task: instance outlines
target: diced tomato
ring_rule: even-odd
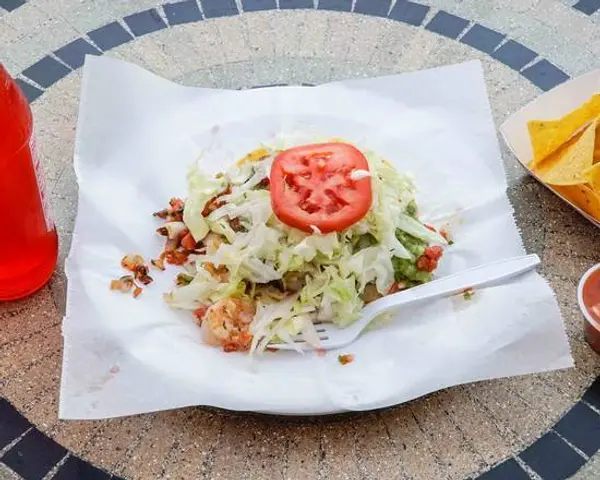
[[[196,241],[193,236],[189,231],[182,239],[181,241],[181,245],[184,249],[189,250],[194,250],[196,247],[197,242]]]
[[[387,293],[389,295],[396,293],[405,289],[406,289],[406,283],[401,281],[393,283]]]
[[[417,259],[417,261],[416,265],[418,270],[429,272],[433,272],[437,267],[437,261],[430,258],[424,255],[423,255]]]
[[[442,257],[443,251],[442,247],[438,246],[431,246],[426,248],[423,254],[417,260],[416,266],[418,270],[429,272],[433,272],[437,268],[439,259]]]
[[[323,233],[344,230],[360,220],[368,212],[372,202],[372,194],[371,181],[369,176],[354,180],[350,176],[354,170],[369,170],[367,159],[360,151],[351,145],[342,143],[326,143],[296,147],[280,152],[274,160],[270,175],[270,186],[273,211],[282,222],[288,225],[310,233],[317,229]]]
[[[433,260],[438,260],[442,257],[443,253],[443,250],[441,246],[430,246],[425,250],[424,255]]]

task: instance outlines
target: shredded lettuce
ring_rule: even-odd
[[[414,184],[410,178],[373,153],[367,153],[369,171],[359,169],[353,173],[357,178],[370,178],[373,192],[372,206],[366,216],[345,231],[323,234],[317,229],[311,234],[286,226],[273,214],[270,193],[263,180],[268,179],[275,152],[263,148],[248,156],[249,160],[235,165],[217,178],[208,177],[195,166],[188,174],[188,191],[183,220],[196,240],[202,240],[210,233],[220,239],[214,246],[193,257],[186,267],[194,280],[164,296],[166,301],[175,308],[193,309],[232,297],[243,297],[255,303],[257,313],[250,325],[252,336],[251,351],[262,352],[271,342],[286,342],[299,349],[295,340],[299,334],[312,345],[317,347],[319,340],[314,321],[334,322],[343,328],[357,319],[364,304],[362,296],[367,285],[374,285],[381,296],[385,295],[396,282],[422,283],[431,280],[431,274],[417,269],[417,260],[431,243],[444,244],[445,240],[418,220]],[[227,281],[210,275],[206,264],[226,268]],[[202,213],[207,203],[219,194],[220,206],[205,217]],[[269,292],[281,292],[281,301],[266,300],[258,295],[267,287]],[[285,279],[292,272],[296,272],[296,290],[288,292]]]
[[[446,243],[443,237],[437,232],[427,228],[420,222],[414,218],[406,214],[402,214],[398,217],[397,228],[398,229],[424,241],[441,244]]]
[[[209,233],[210,229],[209,225],[202,215],[202,212],[207,202],[226,188],[223,180],[212,178],[202,173],[199,169],[198,164],[195,164],[190,170],[188,174],[188,196],[185,202],[183,217],[184,222],[196,240],[201,240]]]
[[[296,245],[291,247],[291,253],[303,259],[304,262],[310,262],[314,260],[317,254],[321,253],[328,258],[332,258],[336,251],[339,251],[340,243],[337,233],[330,233],[325,235],[310,235],[305,237],[301,242]]]

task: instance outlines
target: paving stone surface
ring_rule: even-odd
[[[32,103],[39,144],[61,242],[59,267],[50,284],[28,300],[0,305],[0,479],[39,478],[75,479],[233,478],[466,479],[557,479],[571,476],[583,480],[600,479],[600,382],[600,359],[585,343],[575,297],[577,281],[584,271],[599,260],[600,232],[527,176],[503,145],[503,154],[515,216],[527,249],[543,257],[543,273],[555,290],[565,321],[576,365],[575,369],[455,387],[384,411],[316,418],[289,419],[194,408],[104,421],[66,422],[56,418],[62,347],[60,325],[65,303],[65,282],[62,264],[69,248],[77,204],[77,188],[72,162],[84,54],[108,55],[139,64],[148,70],[186,85],[231,89],[280,84],[317,84],[334,80],[406,72],[474,59],[481,59],[496,124],[544,91],[600,65],[600,2],[593,0],[433,0],[418,2],[399,0],[179,0],[165,4],[152,0],[0,0],[0,60],[17,79]]]

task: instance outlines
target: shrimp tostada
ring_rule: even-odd
[[[166,237],[165,251],[152,264],[164,269],[164,262],[181,266],[174,290],[163,296],[170,306],[191,311],[200,325],[204,341],[227,351],[262,352],[275,342],[293,343],[300,332],[308,342],[319,347],[315,323],[333,322],[342,328],[357,319],[363,306],[379,297],[430,281],[447,243],[446,235],[419,221],[413,181],[374,153],[364,153],[349,143],[329,142],[280,150],[264,147],[253,151],[225,172],[208,176],[196,166],[188,174],[188,194],[186,200],[172,199],[169,207],[154,214],[166,222],[157,231]]]

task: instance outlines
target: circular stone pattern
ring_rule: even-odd
[[[600,448],[600,380],[600,359],[585,344],[574,293],[579,276],[599,259],[597,230],[528,176],[503,146],[510,196],[527,250],[543,258],[542,273],[557,293],[576,365],[574,369],[459,386],[396,407],[367,413],[293,419],[234,413],[199,407],[103,421],[58,421],[57,410],[62,344],[60,328],[65,299],[65,280],[61,265],[48,287],[25,301],[0,304],[0,478],[104,479],[113,476],[136,479],[171,478],[341,478],[458,479],[479,477],[488,479],[568,478]],[[481,59],[496,123],[544,91],[597,65],[600,41],[592,2],[545,2],[541,0],[498,0],[492,3],[472,0],[438,0],[423,4],[402,0],[202,0],[160,5],[151,0],[110,1],[106,0],[0,0],[0,60],[17,76],[33,107],[38,139],[61,240],[60,266],[68,250],[77,204],[77,185],[71,165],[84,54],[106,54],[135,63],[182,84],[218,88],[243,88],[279,84],[317,84],[340,79],[398,73],[475,59]],[[591,470],[591,478],[598,478],[599,470]]]

